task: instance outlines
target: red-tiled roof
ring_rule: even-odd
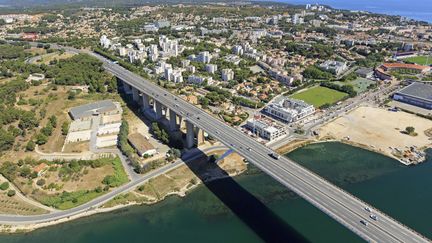
[[[426,66],[414,64],[396,63],[385,63],[381,66],[384,67],[386,69],[402,68],[409,69],[414,69],[423,71],[431,68],[428,66]]]

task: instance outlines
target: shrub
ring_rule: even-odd
[[[39,186],[41,186],[45,185],[46,182],[45,179],[40,179],[35,183]]]
[[[8,189],[9,187],[9,183],[7,182],[2,182],[4,183],[0,184],[0,189],[3,190],[3,191]]]
[[[10,190],[7,192],[7,196],[11,197],[15,195],[16,195],[16,191],[14,190]]]

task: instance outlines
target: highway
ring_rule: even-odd
[[[287,158],[275,159],[268,155],[274,152],[269,148],[259,143],[240,131],[226,124],[195,106],[172,94],[153,83],[96,54],[92,54],[103,62],[106,70],[139,90],[147,94],[195,125],[240,154],[260,169],[340,223],[367,241],[374,242],[429,242],[429,240],[407,227],[350,194],[346,192]],[[377,222],[370,218],[370,213],[364,209],[370,207],[378,218]],[[361,220],[367,221],[368,225],[361,224]]]

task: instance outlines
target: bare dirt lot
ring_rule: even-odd
[[[367,107],[360,107],[355,110],[327,124],[320,129],[320,140],[325,138],[348,141],[357,144],[367,146],[369,149],[377,151],[389,156],[394,157],[393,152],[395,148],[405,150],[412,146],[416,146],[422,148],[430,146],[431,142],[424,132],[428,129],[432,128],[432,121],[404,112],[394,112],[379,108]],[[411,136],[402,132],[409,126],[415,127],[416,136]]]

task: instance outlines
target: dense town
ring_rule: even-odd
[[[192,147],[187,141],[188,125],[165,107],[105,71],[97,57],[102,57],[146,79],[240,131],[256,141],[280,153],[285,153],[305,144],[326,141],[339,141],[377,152],[395,159],[408,166],[423,162],[432,137],[432,25],[403,17],[334,9],[324,5],[312,4],[294,6],[268,3],[240,2],[234,4],[224,3],[157,5],[126,7],[83,7],[31,13],[0,14],[0,76],[1,110],[11,110],[0,115],[0,148],[4,162],[0,166],[5,189],[5,198],[15,198],[25,211],[0,207],[0,213],[40,214],[59,209],[66,210],[86,203],[130,182],[138,181],[144,175],[167,167],[188,156],[206,176],[199,177],[184,165],[162,172],[156,179],[108,200],[100,208],[108,208],[131,203],[154,203],[172,194],[183,195],[202,181],[240,174],[247,169],[248,161],[230,150],[205,131],[198,131]],[[204,167],[197,162],[201,158],[194,155],[196,147],[207,153]],[[225,174],[218,171],[219,167],[225,170]],[[171,130],[173,120],[176,131]],[[277,153],[270,155],[278,159]]]

